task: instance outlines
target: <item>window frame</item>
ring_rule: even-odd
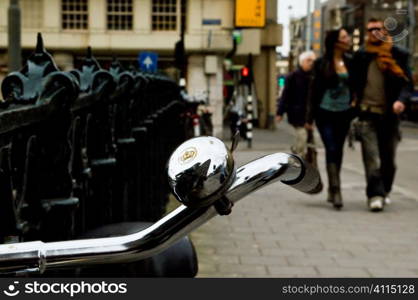
[[[135,0],[127,0],[125,1],[130,1],[131,9],[131,11],[127,11],[123,14],[120,14],[121,11],[119,11],[119,14],[114,11],[110,13],[109,9],[110,1],[115,1],[113,0],[106,0],[105,3],[106,7],[105,12],[105,27],[106,31],[113,32],[130,32],[134,31],[135,27]],[[130,24],[130,28],[125,29],[119,28],[118,29],[109,27],[109,17],[110,15],[117,16],[129,16],[131,17]]]
[[[164,12],[154,14],[154,1],[156,0],[150,0],[150,5],[151,3],[150,10],[151,15],[150,20],[150,28],[151,32],[156,33],[178,33],[181,31],[182,25],[182,21],[184,18],[185,26],[185,32],[187,29],[187,17],[188,5],[189,1],[185,0],[175,0],[176,9],[175,10],[175,14],[171,13],[168,17],[175,15],[175,29],[156,29],[154,28],[154,24],[153,17],[156,16],[168,16],[164,14]],[[182,8],[184,5],[184,17],[183,15]],[[164,24],[163,22],[163,28],[164,26],[165,22]],[[163,1],[165,0],[161,0],[159,1]]]
[[[89,18],[90,14],[90,9],[89,0],[61,0],[60,3],[60,27],[61,31],[68,32],[85,32],[89,30],[90,28],[90,22]],[[84,28],[64,28],[64,13],[71,16],[71,12],[75,17],[78,13],[78,15],[85,15],[86,17],[86,22],[85,20],[86,27]],[[65,1],[70,1],[74,2],[75,1],[83,2],[85,1],[86,8],[85,12],[84,10],[76,11],[77,10],[69,11],[71,10],[65,11],[64,12],[63,5]],[[84,21],[80,20],[80,25],[84,24]],[[79,3],[82,7],[85,3]],[[70,24],[70,20],[68,20],[67,23]],[[71,3],[67,3],[67,5],[69,4]]]

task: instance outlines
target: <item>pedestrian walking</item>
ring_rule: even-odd
[[[288,122],[294,129],[295,139],[290,151],[305,158],[307,147],[307,139],[308,137],[307,130],[304,126],[306,122],[306,105],[310,83],[311,81],[313,64],[316,57],[314,52],[310,51],[302,53],[299,57],[299,64],[298,68],[287,76],[284,89],[281,96],[278,100],[277,107],[276,121],[280,123],[283,119],[284,114],[287,114]]]
[[[403,112],[412,92],[412,79],[410,70],[408,65],[409,55],[407,51],[393,44],[392,38],[385,29],[383,21],[371,18],[367,24],[367,39],[365,45],[355,53],[353,63],[354,71],[356,75],[353,81],[358,98],[357,105],[359,112],[359,136],[362,148],[362,154],[367,183],[366,191],[369,209],[376,212],[383,210],[385,204],[390,202],[389,197],[395,177],[396,167],[395,161],[397,144],[400,140],[399,115]]]
[[[325,147],[326,157],[326,167],[329,185],[327,201],[332,203],[337,210],[343,208],[343,201],[341,193],[340,173],[343,157],[343,149],[353,115],[352,101],[353,97],[351,86],[351,80],[352,76],[351,65],[352,60],[348,53],[351,48],[351,39],[348,33],[344,28],[327,32],[325,40],[325,52],[323,56],[315,61],[313,71],[313,78],[308,99],[307,114],[307,128],[312,129],[315,122]]]

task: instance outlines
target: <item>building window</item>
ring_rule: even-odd
[[[21,0],[22,14],[22,27],[25,28],[29,28],[38,29],[42,28],[43,12],[43,0],[23,0],[22,2]]]
[[[62,29],[67,30],[84,30],[88,29],[88,0],[62,0]]]
[[[186,13],[186,0],[152,0],[152,30],[157,31],[173,31],[180,30],[182,23],[185,27]]]
[[[107,30],[133,30],[133,0],[107,0]]]

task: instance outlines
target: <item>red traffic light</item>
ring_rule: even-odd
[[[248,77],[249,75],[249,69],[248,67],[244,67],[243,69],[242,67],[241,73],[243,77]]]

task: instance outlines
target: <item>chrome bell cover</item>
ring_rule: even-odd
[[[198,137],[189,140],[180,145],[173,153],[170,158],[168,164],[168,179],[173,193],[178,200],[185,205],[193,207],[200,207],[210,205],[221,197],[231,185],[235,177],[235,170],[233,157],[231,152],[222,141],[214,137]]]

